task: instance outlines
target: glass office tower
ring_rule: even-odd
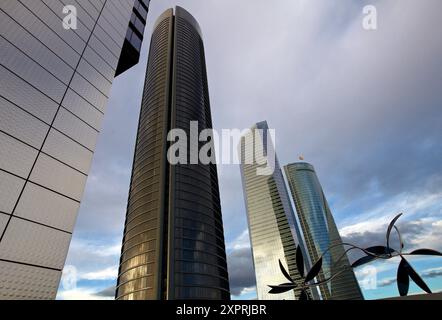
[[[144,0],[1,0],[0,5],[0,244],[0,299],[50,299],[55,298],[80,203],[113,80],[115,76],[137,63],[149,2]],[[72,19],[76,20],[76,28],[65,29],[64,18],[74,13],[72,5],[76,12]],[[67,4],[72,9],[62,12]]]
[[[304,162],[300,162],[287,165],[284,168],[285,172],[302,229],[306,244],[306,248],[310,257],[311,261],[315,262],[329,247],[333,246],[331,250],[323,257],[323,268],[317,278],[319,282],[342,270],[346,270],[335,278],[319,287],[322,299],[334,299],[339,300],[364,299],[357,280],[352,269],[348,268],[349,261],[344,251],[344,247],[323,191],[314,169],[312,165]]]
[[[176,6],[175,15],[172,9],[167,10],[157,19],[152,36],[137,137],[117,287],[116,298],[123,300],[174,299],[226,299],[230,297],[216,164],[171,164],[167,160],[168,147],[167,136],[170,129],[182,129],[189,138],[190,121],[198,121],[199,132],[212,127],[204,49],[200,27],[195,19],[184,9]],[[188,160],[196,150],[188,143],[186,147]]]
[[[301,240],[300,234],[295,221],[294,214],[272,142],[268,138],[268,126],[265,121],[256,124],[241,139],[239,147],[240,165],[248,223],[256,279],[258,300],[273,300],[278,299],[295,300],[299,295],[299,290],[291,291],[281,294],[269,294],[269,285],[276,285],[287,282],[280,270],[278,260],[280,259],[294,280],[300,282],[300,276],[296,264],[296,248]],[[258,153],[262,155],[271,163],[270,157],[274,155],[274,171],[270,170],[266,176],[258,174],[257,169],[263,166],[259,159],[254,156]]]

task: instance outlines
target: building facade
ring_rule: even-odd
[[[247,212],[249,232],[253,257],[256,280],[258,300],[273,300],[277,299],[294,300],[299,298],[300,290],[291,291],[281,294],[269,294],[269,285],[275,285],[288,282],[280,271],[278,259],[282,262],[294,280],[300,283],[301,279],[296,264],[296,247],[302,240],[295,219],[294,214],[272,142],[268,137],[268,126],[265,121],[256,124],[242,137],[239,146],[240,166],[245,202]],[[257,169],[263,166],[263,162],[256,158],[257,153],[264,156],[268,163],[274,163],[266,174],[258,174]]]
[[[136,144],[117,287],[116,298],[123,300],[176,299],[230,299],[224,238],[216,164],[188,163],[170,164],[167,156],[169,145],[167,137],[170,129],[180,129],[188,137],[191,130],[190,121],[197,121],[199,131],[212,128],[204,49],[200,27],[195,19],[184,9],[176,6],[175,15],[173,9],[167,10],[158,18],[152,35]],[[185,145],[187,160],[196,154],[198,147]]]
[[[0,299],[51,299],[55,298],[85,184],[89,171],[97,139],[114,77],[137,63],[150,0],[1,0],[0,5],[0,225]]]
[[[357,280],[353,271],[349,266],[349,261],[336,225],[319,181],[314,169],[312,165],[304,162],[288,164],[284,168],[304,237],[307,251],[311,261],[316,262],[321,255],[327,251],[323,258],[322,270],[317,277],[318,282],[329,278],[333,275],[339,273],[339,275],[326,283],[319,286],[321,297],[325,300],[331,299],[340,300],[362,300],[363,296]]]

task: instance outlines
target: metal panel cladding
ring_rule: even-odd
[[[128,59],[122,52],[132,12],[138,12],[134,4],[140,6],[140,0],[92,0],[1,0],[0,6],[0,299],[55,299],[84,188],[87,179],[109,94],[119,61]],[[67,29],[65,22],[65,8],[76,23]],[[149,3],[144,0],[144,9]]]

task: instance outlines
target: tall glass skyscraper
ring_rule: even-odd
[[[284,168],[305,240],[308,253],[313,264],[329,247],[333,247],[323,258],[323,267],[317,279],[321,281],[342,270],[346,270],[335,278],[325,284],[319,286],[322,299],[348,300],[352,299],[359,300],[363,298],[358,282],[352,269],[348,268],[349,262],[346,254],[337,228],[321,186],[314,169],[312,165],[304,162],[300,162],[287,165]]]
[[[176,6],[175,15],[172,8],[166,11],[157,19],[152,36],[137,137],[118,280],[116,299],[226,299],[230,297],[216,164],[170,164],[167,158],[168,147],[167,136],[170,129],[181,129],[189,137],[191,129],[190,121],[198,121],[199,132],[212,126],[204,49],[201,31],[197,21],[184,9]],[[186,148],[187,160],[199,152],[188,144]]]
[[[55,297],[96,143],[114,77],[137,63],[149,4],[149,0],[1,0],[0,4],[0,225],[0,299],[50,299]]]
[[[255,124],[241,139],[239,149],[241,174],[248,220],[248,225],[253,257],[257,288],[258,300],[271,300],[280,299],[293,300],[299,297],[299,290],[276,295],[268,293],[269,286],[287,282],[280,270],[278,260],[280,259],[285,266],[294,280],[299,282],[301,278],[296,265],[296,248],[301,240],[300,234],[296,224],[294,214],[272,142],[268,138],[268,126],[266,121]],[[256,154],[261,154],[271,165],[274,154],[274,168],[270,168],[268,174],[258,174],[257,169],[263,167],[261,160],[256,158]]]

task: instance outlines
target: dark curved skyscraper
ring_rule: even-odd
[[[131,183],[116,296],[117,299],[230,299],[216,164],[183,164],[171,165],[167,159],[168,142],[167,135],[170,129],[183,129],[189,138],[191,121],[198,121],[199,131],[212,127],[204,51],[200,28],[194,18],[182,8],[176,7],[175,16],[172,9],[165,11],[156,22],[151,42],[145,85],[141,109]],[[187,154],[192,150],[189,146]]]

